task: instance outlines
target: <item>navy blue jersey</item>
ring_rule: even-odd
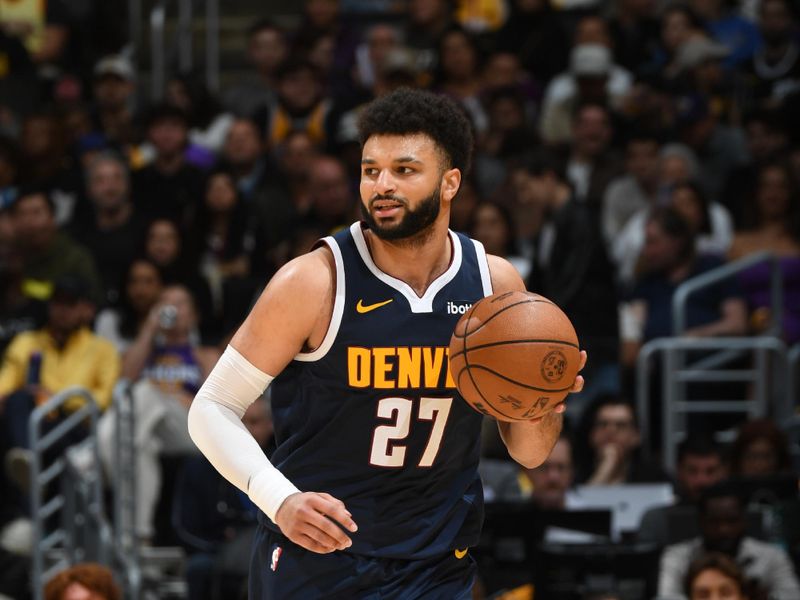
[[[482,417],[460,398],[448,370],[448,346],[456,322],[476,300],[492,293],[487,260],[482,245],[462,235],[449,232],[453,250],[450,268],[431,284],[421,299],[407,284],[380,271],[371,259],[360,222],[324,240],[334,254],[336,266],[336,292],[331,322],[323,342],[314,352],[299,354],[272,384],[273,416],[278,447],[271,460],[301,491],[326,492],[343,501],[358,525],[349,552],[385,558],[428,558],[478,543],[484,503],[477,470]]]

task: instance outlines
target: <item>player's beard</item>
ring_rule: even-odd
[[[417,208],[413,210],[409,208],[407,203],[393,196],[377,196],[370,200],[370,204],[378,200],[385,199],[394,200],[402,203],[405,213],[398,223],[389,225],[381,225],[362,201],[361,206],[361,212],[364,220],[375,235],[384,241],[413,240],[424,237],[438,217],[440,212],[440,193],[438,185],[430,196],[421,201]]]

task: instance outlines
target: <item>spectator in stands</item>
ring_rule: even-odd
[[[613,62],[611,46],[612,42],[606,22],[600,16],[585,16],[577,25],[570,54],[569,70],[559,75],[552,80],[545,91],[540,118],[540,135],[547,144],[567,143],[574,133],[573,115],[577,107],[588,102],[608,105],[609,109],[617,110],[634,82],[631,73]]]
[[[438,47],[439,58],[437,75],[433,84],[433,90],[448,96],[459,103],[469,117],[477,138],[481,138],[488,128],[488,118],[480,96],[483,85],[481,74],[483,57],[476,38],[462,28],[456,26],[446,31],[439,40]]]
[[[745,87],[754,104],[763,107],[779,107],[788,96],[796,92],[800,78],[800,44],[796,35],[797,22],[790,2],[786,0],[763,0],[759,5],[759,25],[762,43],[751,59],[744,64],[742,70]]]
[[[251,305],[256,289],[250,278],[250,255],[254,242],[254,232],[248,214],[248,210],[237,191],[233,177],[227,170],[218,169],[211,173],[207,181],[204,202],[197,219],[197,226],[193,238],[199,247],[197,251],[200,261],[200,271],[211,291],[213,303],[213,321],[220,324],[216,334],[221,337],[226,331],[234,329],[244,318]]]
[[[612,147],[614,131],[609,110],[602,104],[587,102],[576,109],[572,117],[572,141],[565,149],[565,170],[568,180],[572,186],[576,201],[585,202],[595,211],[599,212],[606,189],[611,180],[621,173],[622,165]]]
[[[542,210],[546,216],[535,243],[534,259],[527,282],[528,288],[549,298],[564,310],[581,335],[581,342],[594,357],[586,372],[587,384],[582,392],[571,398],[571,409],[566,416],[576,424],[588,404],[597,396],[604,393],[614,394],[620,391],[618,360],[617,292],[614,283],[613,268],[608,258],[593,207],[579,200],[560,165],[549,153],[543,153],[530,159],[524,177],[527,195],[522,210]]]
[[[730,9],[728,5],[721,0],[691,0],[690,5],[712,35],[715,40],[725,45],[730,50],[730,55],[725,64],[727,68],[733,68],[752,57],[761,44],[761,39],[758,29],[753,23],[742,16],[736,11]]]
[[[662,554],[659,576],[658,597],[667,600],[681,600],[687,598],[683,595],[684,585],[691,562],[708,552],[719,552],[736,561],[747,578],[754,580],[775,600],[794,600],[800,596],[800,585],[789,557],[781,549],[745,535],[745,505],[733,484],[724,482],[706,490],[699,504],[699,524],[702,535],[688,541],[668,546]]]
[[[708,436],[695,435],[681,442],[678,448],[674,483],[676,495],[676,503],[670,506],[652,508],[643,515],[637,535],[637,541],[654,543],[661,547],[699,535],[697,523],[697,504],[705,490],[723,480],[728,472],[721,447]]]
[[[690,600],[707,600],[713,598],[732,600],[758,600],[760,596],[754,595],[751,585],[746,581],[741,568],[729,557],[720,553],[709,553],[695,559],[689,567],[684,586],[685,596]]]
[[[160,296],[164,283],[160,270],[156,264],[144,257],[138,257],[131,261],[122,278],[120,288],[122,293],[118,305],[104,309],[98,314],[95,324],[95,333],[112,342],[122,356],[142,329],[151,310]]]
[[[622,320],[623,326],[623,361],[632,366],[641,344],[654,338],[670,336],[675,333],[672,321],[672,296],[679,285],[691,277],[707,272],[723,264],[720,258],[709,255],[696,255],[694,234],[689,224],[674,208],[662,207],[652,211],[647,219],[645,244],[642,255],[645,271],[636,284],[624,309]],[[686,336],[703,337],[745,334],[747,327],[746,306],[735,283],[727,280],[692,295],[687,305],[686,330],[680,333]]]
[[[111,571],[106,567],[98,564],[88,563],[81,563],[68,568],[60,572],[47,582],[44,588],[44,600],[122,600],[122,592],[114,579]]]
[[[716,202],[711,202],[699,184],[690,181],[678,185],[673,188],[669,203],[687,222],[694,232],[696,250],[698,254],[714,254],[720,256],[725,256],[731,244],[733,237],[733,223],[730,214],[724,206]]]
[[[120,151],[125,152],[132,150],[132,145],[139,141],[138,137],[135,100],[136,86],[134,68],[128,59],[119,55],[111,55],[101,58],[94,67],[92,86],[94,104],[91,117],[94,131],[100,134]]]
[[[241,117],[234,119],[227,133],[225,143],[222,149],[221,161],[230,171],[234,177],[238,191],[245,203],[251,203],[261,191],[267,177],[267,161],[264,152],[264,146],[258,125],[251,119]]]
[[[676,127],[681,140],[696,153],[700,165],[698,178],[713,201],[719,198],[726,180],[736,167],[745,163],[748,159],[744,135],[740,129],[722,123],[712,110],[708,98],[694,91],[689,95],[676,98]]]
[[[0,5],[0,30],[5,35],[19,40],[25,47],[31,59],[36,65],[55,64],[62,59],[67,48],[70,33],[68,25],[70,15],[64,3],[58,0],[40,4],[19,3],[12,0],[1,0]]]
[[[162,484],[159,454],[197,454],[197,449],[189,437],[187,421],[189,406],[195,394],[219,357],[219,351],[214,348],[200,345],[197,336],[198,316],[192,297],[187,288],[179,285],[168,285],[125,355],[122,367],[122,376],[131,382],[138,382],[133,389],[134,413],[137,426],[135,439],[137,466],[136,530],[141,538],[151,541],[156,533],[153,528],[155,511]],[[110,412],[101,422],[98,436],[101,455],[108,472],[115,476],[111,467],[116,424]]]
[[[787,438],[785,434],[772,420],[765,418],[748,421],[742,425],[730,451],[731,474],[746,477],[765,477],[791,473],[792,465]]]
[[[227,137],[234,117],[223,109],[219,102],[196,73],[174,76],[167,84],[166,93],[166,100],[169,105],[176,107],[185,113],[189,126],[189,145],[187,158],[195,164],[204,168],[212,166]]]
[[[522,65],[540,84],[545,85],[554,77],[566,69],[569,50],[567,33],[564,24],[554,9],[553,4],[550,0],[512,0],[509,17],[495,36],[497,50],[504,52],[511,52],[518,56]]]
[[[452,1],[446,0],[410,0],[408,4],[404,35],[405,42],[407,46],[417,52],[419,71],[431,71],[435,68],[438,57],[436,49],[439,41],[447,30],[455,24]]]
[[[213,329],[213,324],[208,321],[213,319],[213,301],[209,284],[199,273],[199,257],[194,253],[195,249],[184,242],[185,237],[174,222],[168,219],[155,219],[146,227],[144,242],[144,256],[157,266],[165,284],[178,284],[186,286],[191,291],[201,324],[201,332],[206,334]]]
[[[614,241],[623,230],[629,219],[642,209],[647,209],[656,202],[659,179],[658,174],[660,142],[655,136],[644,132],[635,134],[626,142],[625,173],[610,182],[604,194],[602,205],[602,227],[606,244],[611,247]]]
[[[729,259],[737,259],[759,251],[769,251],[778,258],[784,281],[783,286],[784,299],[783,335],[790,344],[800,341],[800,198],[793,183],[791,174],[787,167],[779,163],[770,163],[761,167],[758,173],[758,181],[756,195],[745,207],[747,228],[735,235],[729,253]],[[751,314],[751,328],[757,332],[763,331],[770,321],[770,266],[766,263],[760,263],[741,273],[739,279],[745,293]]]
[[[65,133],[62,122],[51,112],[40,112],[28,115],[23,121],[19,139],[20,159],[20,169],[18,179],[20,186],[33,187],[47,191],[53,201],[56,222],[61,226],[70,223],[76,205],[78,181],[73,177],[73,161],[67,150]]]
[[[472,212],[472,218],[467,230],[468,234],[475,239],[483,243],[485,251],[490,254],[504,257],[515,267],[522,278],[526,279],[530,271],[530,261],[519,255],[514,233],[514,223],[510,212],[505,206],[489,201],[484,201],[475,206]]]
[[[247,59],[253,68],[252,72],[229,87],[223,96],[223,104],[238,117],[246,117],[254,114],[259,107],[275,102],[276,72],[280,64],[286,59],[289,50],[285,31],[276,24],[267,19],[259,19],[249,29],[247,35]]]
[[[189,553],[187,568],[188,597],[194,600],[210,600],[218,597],[221,591],[231,593],[246,582],[251,547],[258,509],[249,499],[220,475],[203,455],[188,457],[179,471],[172,507],[173,519],[179,538]],[[242,418],[242,422],[266,454],[270,456],[275,446],[270,404],[268,398],[262,396],[249,407]]]
[[[310,212],[306,216],[321,225],[324,229],[333,232],[352,223],[360,205],[352,189],[343,163],[337,158],[325,155],[313,159],[308,177],[308,190],[311,203]]]
[[[76,274],[86,281],[94,304],[100,303],[103,296],[101,282],[92,256],[85,248],[77,243],[66,233],[59,231],[55,218],[55,208],[51,198],[47,192],[36,189],[22,190],[12,206],[14,228],[15,244],[20,253],[23,264],[23,290],[27,296],[40,300],[46,300],[52,292],[52,282],[64,274]]]
[[[788,139],[787,125],[779,112],[772,110],[757,110],[745,115],[743,125],[747,141],[747,151],[751,161],[734,168],[729,175],[719,200],[731,213],[737,230],[745,228],[745,208],[756,194],[759,170],[764,166],[784,160],[788,149],[789,137]]]
[[[314,143],[324,147],[331,146],[335,140],[339,116],[332,101],[324,95],[323,83],[316,67],[305,59],[289,58],[276,71],[277,98],[274,103],[261,107],[253,117],[264,133],[263,136],[268,147],[273,148],[285,140],[292,131],[304,131]]]
[[[98,155],[90,162],[86,172],[87,195],[92,204],[93,216],[91,221],[74,229],[74,237],[81,240],[92,254],[103,284],[103,305],[116,303],[119,298],[120,273],[125,271],[137,252],[144,234],[144,224],[134,209],[130,196],[130,176],[125,162],[115,154],[107,152]]]
[[[643,72],[646,67],[653,62],[658,51],[659,25],[656,12],[658,8],[657,4],[653,2],[643,2],[636,0],[624,0],[615,4],[613,15],[609,22],[609,28],[613,42],[612,46],[617,64],[635,74]]]
[[[530,494],[531,500],[544,510],[562,510],[566,508],[566,499],[567,493],[572,487],[574,483],[575,473],[572,448],[572,443],[566,433],[562,433],[545,462],[535,469],[522,469],[532,487]]]
[[[365,33],[363,42],[358,45],[355,53],[354,80],[361,92],[371,96],[376,83],[385,67],[386,59],[393,51],[401,47],[401,35],[397,28],[388,23],[378,22],[368,28]]]
[[[111,343],[93,334],[88,327],[94,315],[94,304],[91,289],[86,282],[78,277],[63,276],[56,280],[48,306],[48,320],[44,328],[19,334],[12,341],[6,351],[0,372],[0,407],[2,414],[3,438],[9,451],[7,460],[15,481],[26,487],[26,474],[30,459],[28,432],[28,420],[35,407],[54,394],[74,385],[85,387],[91,393],[101,410],[109,406],[113,387],[120,373],[120,358]],[[76,397],[68,400],[57,416],[44,422],[43,431],[49,431],[84,403],[82,398]],[[83,435],[76,430],[69,442],[74,443]]]
[[[148,115],[146,123],[147,140],[155,148],[155,157],[152,163],[133,174],[133,199],[135,208],[145,220],[168,218],[179,224],[183,231],[190,231],[193,224],[193,218],[202,195],[204,176],[201,170],[187,162],[185,155],[188,143],[189,124],[185,112],[176,107],[164,104],[153,107]]]
[[[666,482],[668,478],[659,465],[646,462],[640,455],[641,437],[633,405],[618,396],[607,395],[599,397],[584,416],[583,429],[587,430],[588,451],[582,458],[577,475],[577,481],[590,485],[607,485],[627,483]],[[579,432],[578,439],[584,439]]]
[[[509,460],[486,458],[481,458],[479,469],[487,502],[495,502],[530,500],[545,510],[563,510],[567,508],[566,503],[567,492],[573,487],[575,474],[571,441],[568,432],[564,430],[544,463],[535,469],[526,469]]]

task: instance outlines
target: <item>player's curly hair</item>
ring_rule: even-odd
[[[457,168],[465,175],[469,170],[473,145],[472,126],[464,111],[452,100],[444,96],[425,91],[407,88],[401,88],[372,102],[361,113],[359,121],[359,139],[362,145],[373,135],[391,135],[424,134],[430,137],[444,154],[448,168]]]

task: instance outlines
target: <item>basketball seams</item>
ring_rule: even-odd
[[[520,339],[518,340],[506,340],[481,344],[474,346],[470,346],[469,351],[471,352],[485,348],[506,345],[528,343],[559,344],[579,349],[579,345],[567,341],[550,339]],[[467,350],[463,350],[450,357],[451,359],[460,355]]]
[[[516,306],[529,303],[539,303],[554,304],[551,302],[542,300],[528,299],[505,306],[494,313],[486,320],[481,323],[475,330],[469,332],[468,327],[465,327],[464,335],[460,335],[457,331],[454,331],[453,335],[458,338],[464,338],[475,333],[480,330],[489,323],[496,317],[506,311]],[[482,299],[472,307],[471,311],[474,311],[483,299]]]
[[[480,369],[517,386],[536,391],[554,393],[558,393],[570,390],[572,385],[562,388],[543,388],[529,385],[508,377],[486,366],[478,364],[473,364],[469,366],[470,370],[476,369]]]

